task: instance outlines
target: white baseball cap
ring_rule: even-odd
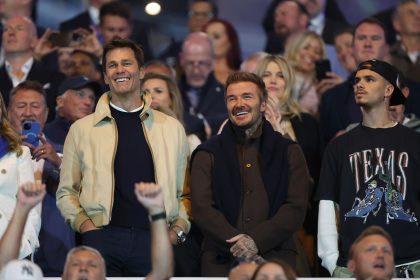
[[[3,268],[0,272],[0,280],[43,280],[43,274],[39,266],[34,263],[27,260],[13,260],[9,262]]]

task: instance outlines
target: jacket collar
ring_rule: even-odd
[[[94,114],[94,124],[96,125],[102,121],[105,120],[109,120],[113,118],[111,114],[111,112],[109,106],[111,98],[111,92],[109,91],[102,95],[98,101]],[[152,110],[150,106],[151,104],[151,94],[144,91],[141,92],[141,97],[143,101],[144,105],[144,109],[140,111],[140,119],[143,121],[149,117],[151,113]]]

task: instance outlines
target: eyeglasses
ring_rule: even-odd
[[[195,67],[202,69],[209,68],[211,66],[211,62],[209,61],[186,61],[185,63],[185,67],[191,69]]]
[[[211,12],[203,12],[189,11],[189,17],[204,17],[211,18],[213,17],[213,13]]]

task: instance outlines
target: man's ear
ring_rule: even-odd
[[[140,69],[140,79],[142,80],[144,78],[145,72],[145,68],[142,66]]]
[[[63,96],[61,95],[59,96],[57,96],[56,99],[56,103],[58,108],[62,107],[63,105]]]
[[[352,272],[353,273],[354,273],[356,266],[355,261],[351,259],[347,261],[347,266],[348,270]]]
[[[267,101],[266,100],[262,100],[260,106],[260,112],[265,112],[267,105]]]
[[[387,98],[391,97],[392,94],[394,90],[394,86],[392,84],[388,84],[387,86],[386,84],[385,91],[385,97],[389,97]]]

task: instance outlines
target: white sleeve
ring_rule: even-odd
[[[332,275],[336,265],[339,254],[338,247],[338,235],[336,223],[336,217],[335,213],[334,202],[329,200],[321,200],[319,204],[318,225],[318,236],[317,240],[318,254],[322,261],[321,265],[327,269],[330,273]]]
[[[25,226],[19,256],[21,258],[25,257],[34,252],[35,248],[39,247],[38,235],[40,231],[41,223],[41,210],[42,206],[41,201],[30,211]],[[23,151],[22,155],[18,159],[18,187],[24,183],[30,182],[34,182],[34,172],[33,172],[31,156],[29,148],[25,146],[22,146]]]

